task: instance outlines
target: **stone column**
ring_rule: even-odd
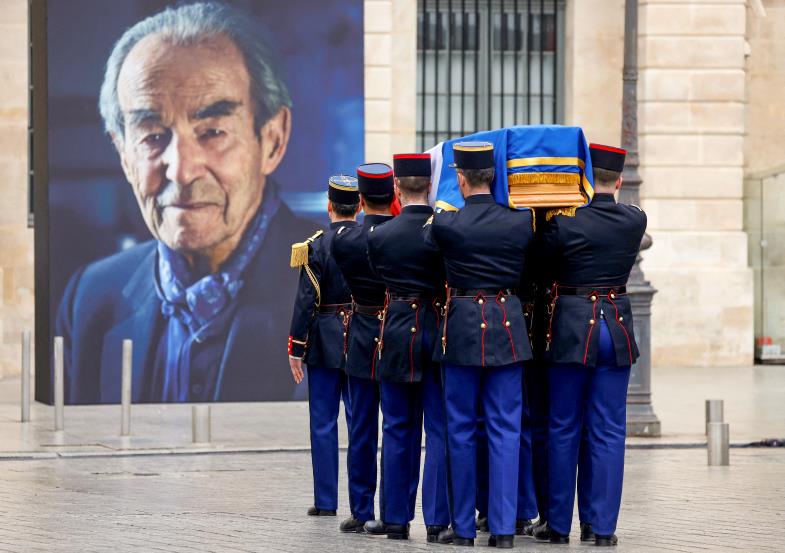
[[[368,162],[391,162],[393,153],[399,152],[414,151],[416,138],[416,90],[417,0],[364,0],[365,108],[365,155]]]
[[[0,367],[0,379],[19,375],[19,335],[22,330],[32,330],[34,301],[33,296],[33,231],[27,227],[28,201],[27,154],[28,94],[28,33],[27,24],[28,4],[27,0],[5,0],[0,11],[0,197],[4,198],[0,206],[0,235],[3,241],[0,251]]]
[[[745,80],[745,0],[685,0],[679,3],[663,0],[641,0],[639,30],[639,109],[640,173],[646,185],[641,191],[643,206],[647,213],[653,245],[644,255],[643,270],[659,292],[652,308],[652,361],[655,366],[738,365],[753,362],[753,297],[751,272],[747,265],[747,242],[743,227],[743,168]]]

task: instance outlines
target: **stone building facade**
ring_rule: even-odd
[[[644,272],[658,291],[652,309],[652,349],[654,365],[737,365],[753,362],[755,304],[759,302],[749,255],[752,233],[745,232],[745,176],[785,173],[785,139],[785,0],[639,0],[639,120],[643,209],[647,210],[654,246],[644,254]],[[33,234],[27,226],[27,0],[5,0],[0,15],[0,210],[0,274],[3,283],[0,304],[0,378],[19,373],[19,331],[33,326]],[[389,160],[393,152],[416,149],[417,0],[365,0],[366,159]],[[564,124],[582,125],[591,141],[614,144],[620,141],[624,14],[624,0],[565,0]],[[773,181],[772,191],[782,190],[785,197],[785,178]],[[755,198],[747,197],[748,212],[754,211]]]

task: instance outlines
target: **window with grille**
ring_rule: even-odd
[[[518,124],[551,124],[563,121],[564,0],[418,0],[418,45],[417,105],[418,145],[424,150],[441,141],[479,131]]]

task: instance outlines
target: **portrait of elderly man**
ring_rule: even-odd
[[[294,390],[281,349],[288,335],[288,318],[297,281],[288,268],[290,245],[318,228],[314,223],[298,218],[280,198],[278,184],[270,177],[286,154],[291,128],[291,103],[285,83],[254,19],[221,3],[203,2],[170,7],[135,24],[122,35],[109,56],[100,95],[100,113],[152,239],[82,268],[71,277],[58,310],[54,331],[65,340],[66,401],[72,404],[120,401],[120,359],[123,339],[133,339],[133,402],[192,402],[291,399]]]

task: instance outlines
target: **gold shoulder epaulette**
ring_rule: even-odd
[[[293,268],[302,267],[308,263],[309,244],[322,235],[324,231],[320,230],[304,241],[292,244],[291,253],[290,266]]]
[[[559,208],[548,210],[545,215],[546,221],[550,221],[554,217],[559,215],[563,215],[569,217],[575,217],[576,211],[576,207],[567,207],[565,208]]]
[[[424,227],[433,223],[433,219],[434,217],[432,214],[426,221],[423,226]]]

